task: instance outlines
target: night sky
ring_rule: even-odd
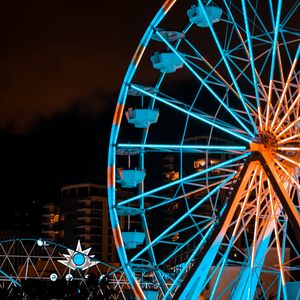
[[[1,45],[0,50],[0,96],[1,200],[2,210],[6,217],[1,219],[0,230],[10,226],[4,224],[16,222],[11,218],[11,213],[36,205],[58,200],[60,187],[66,184],[85,182],[106,183],[106,164],[107,148],[112,118],[118,94],[126,69],[144,31],[163,1],[140,1],[136,0],[111,2],[107,1],[70,1],[56,0],[30,1],[8,1],[1,3],[0,22]]]

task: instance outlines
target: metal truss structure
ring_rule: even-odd
[[[108,191],[110,216],[116,245],[121,262],[129,282],[137,299],[147,299],[145,287],[142,280],[138,280],[140,268],[158,287],[161,299],[265,299],[275,294],[277,299],[290,299],[291,287],[299,281],[300,219],[299,213],[300,121],[300,74],[298,58],[300,54],[299,1],[217,0],[182,1],[167,0],[149,25],[131,61],[121,89],[111,131],[108,162]],[[118,195],[118,186],[132,190],[132,196],[121,199]]]
[[[93,297],[109,295],[107,299],[126,299],[126,293],[130,292],[130,287],[124,273],[121,269],[105,263],[85,254],[84,251],[71,250],[65,246],[52,242],[44,240],[28,239],[14,239],[10,240],[0,241],[0,289],[7,289],[11,294],[15,288],[22,288],[27,282],[40,281],[48,283],[47,289],[51,289],[60,280],[64,282],[69,281],[69,284],[74,283],[88,291],[88,299],[98,299]],[[83,268],[71,268],[71,263],[64,265],[60,261],[67,258],[70,251],[74,254],[73,258],[79,255],[83,255],[87,265]],[[89,287],[89,282],[91,278],[95,278],[96,283]]]

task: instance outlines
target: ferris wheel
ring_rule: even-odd
[[[111,132],[108,163],[108,185],[109,209],[115,242],[123,268],[137,299],[150,299],[147,293],[152,292],[160,299],[264,299],[276,294],[278,299],[289,299],[297,283],[300,244],[299,185],[300,127],[300,74],[298,60],[300,52],[299,1],[271,0],[267,1],[249,0],[183,1],[167,0],[147,28],[130,64],[121,89],[115,113]],[[145,286],[146,280],[156,282],[157,290],[149,292]],[[125,195],[121,192],[125,189],[130,192]]]

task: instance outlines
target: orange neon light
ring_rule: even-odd
[[[281,108],[282,103],[287,91],[295,68],[297,63],[297,59],[295,59],[292,66],[289,74],[283,91],[277,107],[273,120],[270,127],[271,130],[274,125],[274,123],[277,118],[279,112],[280,106]]]
[[[300,189],[300,185],[299,184],[288,172],[277,159],[274,159],[276,163],[284,172],[288,177],[289,178],[290,178],[297,187],[299,189]]]
[[[293,151],[300,151],[300,147],[278,147],[278,150]]]
[[[282,140],[277,143],[279,144],[284,144],[286,142],[290,141],[294,139],[300,138],[300,134],[295,134],[297,135],[294,135],[285,139]]]
[[[294,164],[299,167],[300,167],[300,163],[299,163],[292,159],[278,153],[277,152],[277,156],[281,157],[281,158],[290,162],[293,164]]]
[[[299,117],[291,123],[290,124],[290,125],[286,127],[286,128],[277,135],[277,137],[280,137],[281,136],[292,127],[297,123],[300,122],[300,117]]]
[[[279,129],[280,127],[291,112],[294,108],[295,104],[296,105],[300,98],[300,94],[299,94],[294,101],[286,113],[283,117],[280,122],[275,129],[274,132],[275,134]]]
[[[285,285],[285,277],[282,262],[281,250],[279,238],[279,233],[278,228],[277,219],[274,206],[275,206],[273,200],[276,200],[274,199],[273,198],[272,191],[270,188],[270,182],[268,178],[268,184],[270,192],[270,202],[272,215],[272,219],[273,221],[275,234],[276,246],[277,250],[278,260],[280,271],[281,276],[282,284]]]

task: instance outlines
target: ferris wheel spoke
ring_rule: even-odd
[[[277,8],[276,13],[276,19],[277,20],[273,21],[275,27],[274,30],[274,36],[272,45],[271,49],[272,53],[270,70],[269,85],[268,95],[266,111],[266,118],[265,129],[267,130],[269,127],[269,118],[271,106],[272,94],[273,83],[275,68],[276,56],[277,50],[277,46],[279,31],[281,14],[282,4],[282,0],[278,0]],[[273,9],[272,0],[269,0],[270,12],[270,13],[273,19]]]
[[[289,88],[292,77],[294,74],[295,70],[300,54],[300,45],[299,43],[298,47],[293,63],[287,79],[284,85],[284,89],[278,103],[277,108],[270,127],[270,129],[271,131],[274,125],[274,124],[277,120],[278,115],[280,111],[283,101]],[[297,100],[294,101],[294,102],[295,103]],[[299,94],[298,97],[299,99]]]
[[[172,198],[168,197],[159,197],[152,195],[151,194],[151,198],[157,199],[161,199],[164,200],[156,204],[151,204],[143,210],[148,211],[150,211],[157,208],[164,207],[169,204],[185,198],[193,195],[197,193],[207,191],[208,188],[211,188],[216,186],[222,183],[224,179],[226,179],[228,175],[226,174],[227,175],[220,176],[218,176],[222,178],[222,181],[218,181],[211,184],[206,184],[202,183],[200,188],[197,188],[185,194],[175,195]],[[206,177],[203,181],[208,181]],[[203,218],[208,219],[207,217],[203,217]],[[212,179],[216,179],[215,177]]]
[[[256,249],[255,257],[250,256],[250,258],[247,265],[243,267],[239,276],[239,281],[232,292],[231,299],[237,300],[242,299],[253,299],[256,288],[259,282],[260,275],[262,271],[262,266],[264,262],[265,258],[270,242],[273,231],[273,223],[269,220],[262,225],[262,229],[260,230],[260,234],[257,239],[259,242]],[[255,269],[251,269],[251,264],[257,267]],[[278,207],[275,213],[278,213],[280,209]],[[253,275],[252,271],[256,273]]]
[[[205,174],[206,174],[214,170],[217,170],[226,166],[230,166],[233,162],[241,161],[250,155],[250,151],[246,153],[236,157],[217,164],[203,170],[194,174],[190,175],[174,181],[165,185],[159,187],[143,193],[123,201],[119,201],[118,205],[125,205],[129,203],[137,200],[141,198],[147,197],[160,191],[164,190],[182,183],[187,182],[198,177],[198,178]]]
[[[270,197],[271,215],[273,223],[276,245],[278,260],[280,271],[280,278],[283,291],[283,299],[288,299],[287,295],[286,286],[286,281],[283,266],[283,262],[282,258],[281,247],[279,239],[279,234],[277,220],[277,216],[275,210],[276,210],[275,205],[276,207],[275,199],[271,187],[270,181],[268,178],[268,185],[270,193],[269,195]]]
[[[175,290],[176,287],[178,287],[179,283],[182,279],[186,271],[192,263],[196,256],[199,250],[203,247],[209,236],[212,232],[214,228],[215,224],[215,223],[210,226],[210,227],[202,238],[201,240],[190,255],[189,257],[182,267],[181,271],[179,273],[173,283],[170,287],[168,291],[164,296],[164,299]]]
[[[290,115],[295,110],[295,106],[299,106],[300,95],[299,93],[293,102],[289,107],[288,109],[282,117],[279,123],[273,131],[275,133],[280,129],[282,125]]]
[[[132,262],[139,258],[144,252],[148,250],[148,248],[158,243],[161,239],[165,237],[165,235],[169,233],[174,228],[185,219],[194,211],[198,208],[205,202],[213,195],[217,193],[220,188],[227,184],[232,180],[235,175],[235,173],[234,173],[229,176],[218,186],[208,193],[196,204],[188,211],[186,212],[179,218],[166,229],[155,238],[149,245],[145,247],[134,256],[131,260],[131,262]]]
[[[283,147],[278,147],[278,150],[285,151],[295,151],[299,152],[300,151],[300,147],[289,147],[281,146]]]
[[[300,167],[300,163],[297,161],[296,161],[293,159],[281,154],[277,153],[276,155],[281,158],[287,162],[289,162],[298,167],[299,169]]]
[[[295,2],[292,6],[290,10],[286,15],[282,22],[282,26],[284,26],[285,27],[287,22],[289,21],[300,6],[299,2]]]
[[[247,137],[245,135],[239,134],[226,128],[223,126],[218,125],[217,123],[203,115],[197,114],[199,113],[194,113],[173,103],[168,100],[158,96],[150,93],[142,89],[135,85],[131,85],[132,88],[140,92],[145,95],[153,98],[157,100],[162,103],[166,104],[167,106],[171,107],[176,110],[183,112],[184,114],[192,117],[212,126],[219,129],[220,130],[225,132],[228,134],[245,141],[249,143],[253,142]],[[223,120],[222,123],[224,123]]]
[[[132,152],[137,151],[162,152],[170,152],[175,153],[173,152],[188,153],[207,153],[205,152],[214,153],[222,153],[226,152],[235,153],[239,153],[242,151],[246,151],[247,147],[243,146],[239,146],[217,145],[199,145],[195,144],[191,145],[157,144],[127,144],[121,143],[117,145],[117,150],[125,151],[128,150]]]
[[[226,0],[222,0],[227,10],[227,13],[234,27],[238,37],[240,40],[247,55],[247,59],[250,61],[252,70],[252,75],[253,79],[256,78],[252,81],[254,82],[258,82],[259,86],[254,85],[255,91],[255,95],[257,107],[260,107],[256,92],[261,92],[257,89],[260,88],[262,93],[265,98],[267,98],[267,94],[266,90],[263,85],[262,81],[254,64],[254,57],[253,50],[252,39],[259,38],[254,36],[252,38],[250,31],[249,24],[250,20],[249,19],[245,20],[247,21],[246,35],[247,33],[247,40],[249,47],[250,48],[247,48],[246,43],[239,28],[238,29],[237,23],[228,5]],[[255,78],[253,75],[253,70],[254,72]],[[245,14],[242,13],[244,16],[245,18]],[[255,13],[256,15],[256,11],[255,9]]]
[[[254,137],[254,135],[248,128],[240,119],[238,115],[231,109],[227,106],[217,94],[205,81],[187,62],[183,56],[178,52],[176,48],[175,48],[161,35],[159,31],[155,31],[157,32],[157,34],[168,47],[182,62],[191,72],[208,90],[214,97],[232,116],[242,127],[251,137]],[[249,117],[250,122],[254,125],[252,118],[248,112],[248,107],[247,109],[245,102],[244,104],[244,99],[241,98],[244,107],[246,107],[246,111]],[[240,94],[240,97],[242,97],[242,94]]]
[[[227,59],[227,55],[225,54],[223,49],[220,43],[212,24],[211,23],[203,4],[202,1],[199,1],[199,5],[201,9],[207,23],[213,36],[215,42],[220,53],[221,54],[226,67],[232,81],[234,85],[236,90],[240,96],[239,98],[241,101],[245,111],[247,114],[255,133],[257,134],[258,132],[255,124],[249,110],[247,106],[247,102],[243,95],[242,91],[241,91],[239,86],[233,73],[229,63]],[[253,133],[251,136],[253,137]]]
[[[197,114],[215,122],[217,126],[218,125],[227,129],[229,129],[235,132],[238,132],[245,135],[245,131],[242,130],[235,127],[227,122],[224,121],[219,119],[215,116],[213,116],[202,111],[196,108],[195,107],[196,100],[197,100],[202,87],[200,87],[198,92],[193,101],[192,104],[188,105],[160,91],[156,91],[158,93],[153,96],[152,96],[155,100],[155,96],[157,96],[162,95],[164,100],[169,101],[182,107],[189,111]],[[242,115],[246,114],[242,111],[237,109],[231,108],[236,113],[240,115],[240,119],[245,122],[245,123],[250,125],[249,121]],[[253,114],[256,115],[256,109],[249,102],[249,107]],[[227,96],[225,95],[223,98],[224,101],[226,101]],[[218,112],[219,110],[221,106],[219,106]]]
[[[227,248],[222,258],[222,262],[217,276],[216,281],[210,296],[210,299],[214,299],[215,294],[219,285],[220,280],[226,263],[230,252],[232,248],[233,247],[238,235],[238,230],[242,220],[244,212],[246,208],[247,203],[250,196],[250,192],[249,191],[251,191],[254,183],[258,167],[259,166],[256,166],[253,173],[252,178],[249,184],[248,191],[244,199],[242,202],[241,208],[238,215],[237,220],[235,223],[233,231],[229,241],[227,245],[226,244]]]
[[[252,74],[252,77],[254,85],[255,92],[255,96],[257,107],[259,123],[259,127],[262,128],[262,120],[260,103],[259,98],[258,86],[257,82],[261,82],[260,77],[257,81],[257,72],[255,66],[254,55],[253,50],[251,33],[249,28],[248,17],[245,0],[242,0],[242,6],[243,10],[244,22],[246,30],[248,47],[249,56]]]
[[[266,27],[257,10],[254,6],[250,0],[247,0],[247,3],[251,9],[251,13],[254,15],[253,20],[249,20],[252,26],[252,30],[256,30],[255,29],[261,32],[262,34],[260,35],[267,37],[267,40],[265,41],[272,41],[272,37],[269,31]],[[242,11],[239,12],[242,14]],[[226,0],[222,0],[224,1]],[[257,24],[256,22],[257,20]]]
[[[299,191],[300,191],[300,185],[297,181],[286,169],[276,158],[275,161],[275,162],[286,175],[289,180],[296,186]]]
[[[300,117],[297,118],[297,119],[292,122],[281,131],[280,132],[280,133],[276,135],[278,138],[285,134],[288,130],[295,126],[297,126],[297,125],[300,121]],[[299,96],[300,98],[300,93]]]
[[[297,241],[300,245],[300,237],[298,233],[298,229],[300,226],[300,221],[299,210],[294,206],[293,202],[285,188],[277,172],[273,163],[273,158],[266,153],[262,153],[261,157],[260,159],[266,173],[271,182],[272,186],[276,193],[284,209],[288,216],[292,226],[294,228]],[[296,186],[296,183],[293,178],[285,169],[280,163],[277,159],[274,159],[277,165],[282,169]],[[297,182],[297,186],[299,185]]]
[[[231,199],[223,212],[217,228],[214,230],[214,234],[209,238],[201,252],[197,256],[197,260],[190,271],[185,278],[183,283],[176,292],[180,298],[194,299],[196,295],[194,293],[199,293],[203,290],[205,281],[208,275],[209,271],[218,252],[227,230],[227,229],[240,202],[240,199],[253,173],[257,166],[257,162],[247,162],[243,168],[240,175],[234,191],[232,192]]]
[[[204,61],[204,62],[209,68],[209,69],[217,75],[220,81],[221,82],[230,90],[237,96],[235,97],[240,97],[237,91],[233,88],[233,84],[230,84],[217,70],[218,65],[221,63],[221,59],[215,66],[212,66],[209,62],[196,48],[186,37],[184,40],[187,44],[195,53],[200,60]]]
[[[203,75],[203,80],[209,85],[212,87],[212,86],[216,86],[227,87],[228,83],[221,78],[219,73],[214,69],[206,70],[194,61],[196,59],[195,58],[185,53],[181,52],[181,56],[182,54],[185,58],[185,60],[189,66],[191,66],[195,71],[198,70],[203,73],[204,76],[205,74],[205,78]],[[197,74],[200,76],[200,73]],[[202,60],[204,61],[204,57]],[[237,92],[236,95],[238,95]]]

